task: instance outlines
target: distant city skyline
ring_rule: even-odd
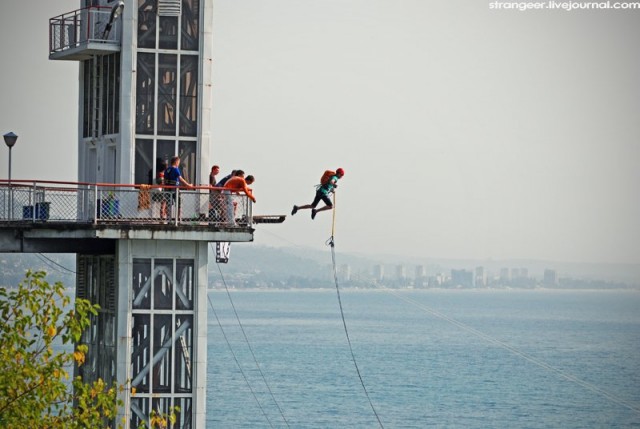
[[[338,251],[394,254],[406,257],[493,260],[528,259],[586,263],[640,264],[640,167],[640,66],[638,10],[531,10],[491,10],[488,3],[467,0],[448,2],[361,0],[318,2],[309,0],[217,1],[214,10],[213,162],[221,166],[221,175],[239,167],[256,176],[254,214],[288,214],[285,224],[259,226],[254,240],[273,247],[296,245],[322,249],[331,232],[332,214],[323,211],[313,222],[307,212],[290,217],[291,205],[309,202],[324,169],[342,167],[347,171],[337,190],[335,240]],[[0,51],[5,59],[1,80],[0,131],[19,134],[13,151],[13,179],[77,180],[78,63],[48,61],[48,19],[81,6],[78,0],[31,2],[8,0],[0,5]],[[7,177],[7,148],[0,149],[0,178]]]

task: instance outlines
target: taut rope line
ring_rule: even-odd
[[[260,366],[241,322],[225,280],[221,269],[220,264],[217,264],[228,298],[238,323],[256,366],[270,395],[287,427],[290,427],[289,423],[286,418],[282,409],[277,401],[273,392]]]
[[[336,289],[343,325],[349,348],[354,365],[359,379],[370,406],[377,420],[380,427],[384,429],[384,426],[372,402],[366,387],[357,363],[349,335],[340,294],[337,272],[337,267],[335,255],[335,244],[334,239],[336,211],[336,203],[335,192],[334,195],[334,201],[333,216],[331,237],[326,242],[331,248],[333,271],[334,278]]]
[[[413,299],[403,296],[392,290],[385,288],[383,290],[399,299],[415,306],[436,317],[446,321],[489,342],[509,351],[514,354],[540,367],[556,373],[563,378],[579,385],[608,399],[613,402],[640,414],[640,410],[637,406],[615,396],[611,393],[605,390],[565,372],[541,360],[527,354],[506,343],[492,337],[461,322],[432,309],[425,305]]]
[[[272,428],[274,427],[264,409],[260,403],[255,392],[251,386],[247,377],[241,366],[237,357],[232,347],[222,326],[221,322],[213,305],[211,299],[207,293],[207,298],[210,306],[212,310],[227,345],[239,370],[253,397],[270,427]]]

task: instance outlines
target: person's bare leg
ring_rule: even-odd
[[[298,210],[303,209],[309,209],[313,208],[313,205],[311,204],[306,204],[308,205],[304,205],[300,206],[294,205],[292,210],[291,215],[295,215]]]

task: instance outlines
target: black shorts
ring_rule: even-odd
[[[151,193],[151,197],[153,202],[162,202],[166,201],[165,197],[163,193],[164,192],[156,191],[152,191]]]
[[[314,199],[311,205],[314,209],[317,206],[321,199],[327,206],[331,207],[334,205],[328,195],[325,194],[320,191],[317,191]]]

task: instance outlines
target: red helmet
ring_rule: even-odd
[[[340,168],[339,167],[336,171],[336,174],[339,176],[344,176],[344,169]]]

